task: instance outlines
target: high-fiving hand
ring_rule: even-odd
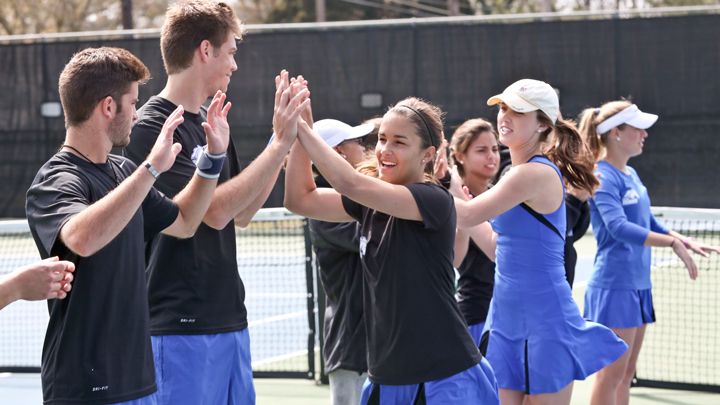
[[[230,109],[232,105],[230,102],[225,103],[226,97],[226,93],[218,90],[213,99],[207,111],[207,122],[202,123],[206,136],[208,153],[216,155],[225,153],[228,147],[230,135],[230,130],[227,118]]]
[[[275,79],[276,87],[273,126],[277,141],[289,145],[297,138],[298,122],[300,115],[310,104],[310,94],[305,80],[290,80],[289,73],[283,69]]]
[[[183,116],[184,110],[181,104],[169,115],[165,122],[147,159],[155,168],[160,173],[164,172],[171,168],[177,155],[182,149],[181,143],[173,143],[173,135],[175,130],[184,120]]]

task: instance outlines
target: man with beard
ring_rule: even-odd
[[[45,404],[96,404],[115,403],[154,404],[156,387],[149,331],[149,320],[144,265],[144,239],[159,232],[183,239],[193,235],[208,207],[217,182],[215,178],[222,165],[215,156],[223,155],[228,143],[229,134],[222,92],[211,103],[205,128],[208,146],[201,156],[197,172],[182,192],[171,200],[153,188],[157,176],[171,167],[182,146],[172,141],[172,132],[183,121],[181,105],[168,117],[157,140],[143,163],[137,166],[125,158],[110,154],[112,147],[124,147],[129,141],[130,129],[137,116],[135,109],[138,97],[138,86],[148,79],[149,71],[143,63],[128,51],[117,48],[88,48],[74,55],[60,75],[59,91],[65,116],[66,137],[61,148],[38,172],[27,194],[26,211],[30,229],[42,258],[55,256],[73,262],[76,268],[73,288],[64,300],[48,300],[50,318],[43,348],[41,376]]]

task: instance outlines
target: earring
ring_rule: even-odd
[[[621,141],[621,140],[620,136],[617,136],[616,139],[617,141]]]
[[[343,159],[347,159],[347,156],[343,153],[340,154],[340,155]]]
[[[464,161],[457,161],[461,164],[464,164]]]

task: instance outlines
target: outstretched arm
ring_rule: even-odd
[[[140,206],[156,180],[146,167],[141,166],[117,187],[105,196],[68,220],[60,231],[60,238],[66,247],[80,256],[90,256],[105,246],[122,231]],[[172,143],[172,134],[175,129],[183,120],[183,109],[180,105],[168,118],[147,160],[157,171],[162,172],[170,168],[176,156],[180,151],[181,145]]]
[[[178,237],[191,237],[195,232],[202,221],[211,202],[216,186],[220,168],[214,169],[213,173],[206,173],[200,167],[183,190],[175,196],[174,200],[178,206],[179,210],[178,216],[174,222],[162,231],[162,233]],[[207,153],[215,156],[215,159],[224,159],[229,142],[229,126],[227,122],[227,116],[231,107],[231,103],[224,104],[226,99],[225,93],[218,91],[215,95],[208,109],[207,121],[202,124],[206,134],[207,146]],[[172,130],[166,136],[168,142],[172,142]],[[163,137],[162,131],[159,138]]]
[[[60,299],[65,298],[70,290],[75,268],[74,263],[67,261],[59,261],[57,257],[52,257],[20,268],[12,273],[0,278],[0,309],[19,299],[29,300]]]
[[[283,162],[289,151],[296,137],[296,132],[288,134],[274,116],[273,121],[276,137],[252,163],[236,176],[220,185],[217,189],[204,220],[207,225],[217,229],[223,229],[233,218],[241,226],[247,225],[253,216],[265,202],[280,172]],[[291,89],[288,71],[283,70],[275,79],[276,88],[275,99],[275,109],[276,113],[281,102],[287,105],[288,103],[299,104],[310,96],[306,89],[303,93],[301,83]]]

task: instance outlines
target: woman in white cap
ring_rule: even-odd
[[[687,268],[690,278],[694,280],[698,274],[697,267],[688,250],[704,255],[717,249],[691,240],[674,231],[670,231],[657,221],[651,212],[648,192],[633,168],[627,165],[629,159],[642,153],[644,142],[648,135],[646,130],[656,122],[659,116],[642,112],[637,106],[625,100],[608,102],[599,108],[586,109],[582,114],[580,131],[595,157],[600,185],[590,202],[592,227],[597,243],[594,271],[586,289],[584,317],[612,328],[629,346],[629,351],[617,361],[597,374],[593,389],[592,404],[628,404],[629,390],[646,330],[646,325],[655,321],[650,276],[651,247],[671,247]]]
[[[554,89],[545,82],[524,79],[510,85],[503,93],[488,99],[488,105],[499,105],[497,126],[501,142],[509,147],[513,166],[493,188],[467,202],[454,184],[459,227],[472,226],[492,218],[492,227],[497,234],[495,287],[487,323],[487,358],[496,373],[502,404],[521,404],[526,400],[533,404],[570,404],[573,380],[582,379],[616,360],[626,351],[627,346],[604,326],[583,321],[566,279],[563,261],[566,215],[564,201],[564,184],[590,193],[597,185],[589,159],[577,159],[579,153],[589,153],[572,123],[560,118],[558,98]]]
[[[325,292],[324,334],[323,357],[326,372],[329,378],[332,405],[351,404],[359,404],[363,384],[367,378],[367,362],[366,337],[362,304],[362,268],[359,252],[359,229],[356,221],[342,222],[331,222],[309,219],[310,235],[318,265],[319,278]],[[313,128],[338,154],[354,167],[365,159],[367,151],[365,139],[375,128],[371,123],[353,126],[334,119],[324,119],[315,122]],[[317,188],[332,188],[321,174],[315,177]]]
[[[454,297],[453,244],[455,229],[455,212],[453,199],[449,192],[437,184],[432,172],[436,153],[442,139],[442,113],[439,108],[416,98],[406,98],[389,109],[383,118],[379,131],[374,164],[361,167],[359,173],[335,152],[302,120],[292,120],[293,114],[284,111],[293,108],[280,100],[275,116],[283,117],[284,125],[298,125],[298,141],[290,153],[285,181],[285,206],[292,211],[312,218],[338,222],[356,220],[360,226],[360,255],[363,266],[363,304],[367,337],[369,379],[363,390],[361,404],[498,404],[497,388],[491,368],[482,357],[469,334]],[[310,171],[310,158],[334,189],[319,189],[313,181]]]

